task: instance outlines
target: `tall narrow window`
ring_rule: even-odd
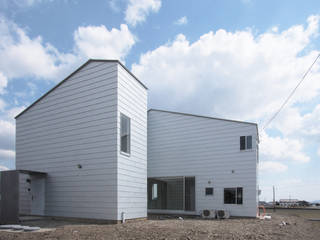
[[[122,114],[121,115],[121,127],[120,131],[121,139],[121,152],[125,153],[130,154],[130,118]]]
[[[242,204],[243,202],[243,189],[240,187],[238,187],[237,190],[237,204]]]
[[[245,136],[241,136],[240,139],[240,150],[245,150],[246,147],[245,140],[246,137]]]
[[[252,136],[240,136],[240,150],[252,149]]]
[[[247,138],[247,149],[252,149],[252,136],[247,136],[246,140]]]
[[[158,198],[158,184],[154,183],[152,186],[152,200],[154,200]]]

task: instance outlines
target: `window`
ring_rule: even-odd
[[[237,188],[237,204],[242,204],[243,202],[243,192],[242,188]]]
[[[224,204],[242,204],[243,202],[243,188],[239,187],[237,188],[225,188],[224,191]]]
[[[240,136],[240,150],[251,149],[252,149],[252,136]]]
[[[195,177],[191,176],[186,176],[184,177],[180,176],[175,177],[166,177],[148,178],[147,188],[148,190],[147,197],[148,195],[148,209],[174,210],[195,211]]]
[[[152,200],[154,200],[158,198],[158,184],[154,183],[152,186]]]
[[[212,196],[213,194],[213,188],[211,187],[207,187],[209,188],[205,188],[205,195],[208,196]]]
[[[130,154],[130,118],[122,114],[121,115],[121,127],[120,131],[121,139],[121,152],[125,153]]]

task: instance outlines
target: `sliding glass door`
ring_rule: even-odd
[[[195,177],[161,177],[159,178],[148,178],[148,209],[174,210],[195,211]]]

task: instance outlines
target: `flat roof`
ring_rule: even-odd
[[[59,86],[66,81],[75,74],[91,62],[112,62],[117,63],[125,69],[137,82],[147,90],[149,89],[132,73],[118,60],[97,59],[90,59],[82,65],[77,69],[65,78],[44,94],[30,105],[15,117],[15,119],[16,119],[28,110],[38,102]]]
[[[208,116],[198,115],[194,114],[186,113],[171,111],[155,109],[149,109],[148,112],[151,111],[156,111],[168,113],[183,115],[190,116],[205,118],[210,119],[226,121],[232,122],[241,123],[249,124],[257,126],[257,123],[243,121],[227,119],[212,117]]]

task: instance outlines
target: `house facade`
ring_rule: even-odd
[[[135,218],[146,217],[147,211],[147,148],[147,88],[117,61],[98,61],[90,60],[28,108],[16,117],[16,168],[25,170],[43,172],[47,174],[45,179],[37,179],[22,175],[20,195],[22,209],[21,213],[26,214],[80,218],[120,220],[123,211],[127,218]],[[23,178],[30,178],[28,183]]]
[[[204,210],[214,210],[221,209],[229,211],[232,216],[240,216],[255,217],[258,201],[257,167],[258,163],[258,137],[256,124],[207,117],[152,109],[148,113],[148,204],[149,212],[162,213],[175,213],[200,214]]]
[[[22,171],[19,182],[20,200],[20,214],[95,219],[118,221],[124,219],[146,218],[148,212],[200,214],[203,209],[225,209],[235,216],[256,216],[257,194],[258,133],[256,124],[156,110],[147,111],[147,88],[127,69],[118,60],[90,60],[39,99],[16,117],[16,168]]]

